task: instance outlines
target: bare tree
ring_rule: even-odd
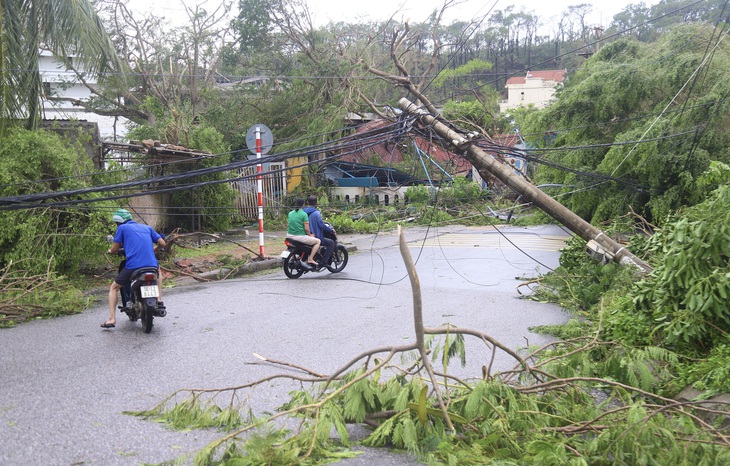
[[[55,101],[66,101],[100,115],[125,117],[137,123],[155,125],[161,112],[169,118],[168,142],[176,143],[185,136],[189,125],[200,111],[200,90],[215,85],[221,48],[225,44],[228,31],[224,25],[231,7],[231,2],[224,2],[215,6],[211,13],[204,8],[208,0],[191,7],[184,6],[188,20],[184,27],[176,27],[157,17],[139,17],[129,10],[123,0],[108,0],[100,3],[102,16],[107,24],[116,48],[124,61],[130,64],[131,74],[109,74],[100,76],[99,84],[91,84],[82,70],[75,69],[77,79],[90,90],[92,98],[86,101],[65,97],[49,97]]]

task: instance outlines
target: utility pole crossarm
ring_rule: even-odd
[[[608,252],[612,260],[622,265],[632,265],[644,273],[650,272],[653,268],[600,230],[584,220],[554,199],[518,175],[514,171],[487,154],[462,135],[440,122],[433,116],[403,97],[399,102],[399,107],[404,111],[419,116],[422,122],[432,127],[443,138],[462,151],[464,156],[481,174],[485,172],[490,174],[521,195],[525,199],[535,204],[553,218],[590,244],[596,244]]]

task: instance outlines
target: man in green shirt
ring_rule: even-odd
[[[305,244],[312,246],[312,251],[307,260],[307,264],[314,266],[318,265],[314,258],[319,248],[321,241],[309,230],[309,219],[307,213],[302,210],[304,203],[304,198],[296,198],[295,203],[295,209],[288,214],[288,224],[287,237]]]

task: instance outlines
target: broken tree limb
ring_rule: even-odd
[[[411,283],[413,302],[413,314],[416,337],[416,345],[421,357],[421,361],[428,374],[439,403],[443,418],[450,430],[454,431],[454,428],[437,382],[424,345],[424,330],[422,314],[422,300],[420,284],[415,265],[402,232],[402,228],[399,224],[398,228],[399,244],[400,251],[406,267]]]
[[[399,101],[399,106],[403,111],[417,115],[423,123],[432,127],[442,137],[461,152],[468,161],[481,172],[487,172],[518,193],[526,200],[533,203],[587,242],[593,241],[611,254],[612,260],[622,265],[630,265],[636,267],[643,273],[648,273],[652,270],[651,266],[636,256],[623,246],[542,191],[532,184],[527,182],[510,168],[487,154],[478,147],[472,144],[472,140],[453,130],[433,116],[407,99],[403,98]]]

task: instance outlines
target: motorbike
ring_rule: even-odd
[[[325,231],[324,236],[334,241],[334,249],[329,261],[325,264],[323,260],[323,253],[326,247],[322,244],[314,258],[317,262],[317,266],[311,265],[306,263],[306,259],[311,253],[312,247],[298,241],[288,238],[285,239],[286,250],[281,253],[283,261],[283,268],[287,277],[291,279],[295,279],[310,271],[319,272],[325,268],[332,273],[337,273],[343,270],[347,264],[349,256],[346,248],[342,244],[338,243],[336,234]],[[330,224],[325,222],[325,225],[331,228]]]
[[[127,315],[130,321],[135,322],[140,319],[145,333],[150,333],[152,330],[154,317],[165,317],[167,313],[165,308],[158,308],[157,303],[159,295],[158,276],[158,267],[144,267],[134,271],[130,279],[130,285],[124,287],[120,290],[122,306],[117,307]],[[123,247],[116,253],[124,258],[119,265],[119,273],[126,266],[126,258]]]

